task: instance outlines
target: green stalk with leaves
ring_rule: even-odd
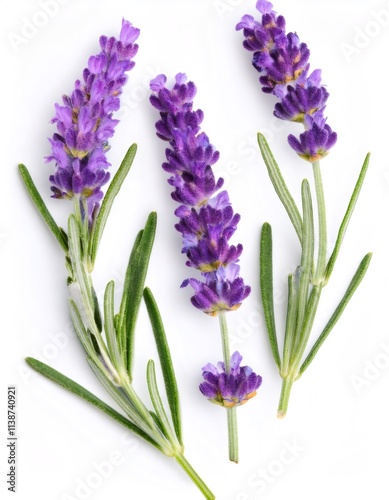
[[[282,358],[279,352],[273,298],[273,281],[272,230],[270,224],[266,223],[262,226],[260,251],[260,277],[261,295],[268,333],[274,358],[282,378],[282,388],[277,415],[281,418],[285,416],[293,383],[302,375],[335,325],[366,273],[372,256],[370,252],[363,258],[341,300],[311,350],[306,354],[306,347],[311,333],[323,288],[327,285],[340,250],[344,235],[357,201],[368,166],[370,155],[367,155],[358,178],[345,214],[338,232],[338,236],[333,251],[327,261],[327,234],[324,197],[324,191],[318,163],[313,164],[317,201],[318,243],[315,239],[313,207],[308,180],[304,179],[302,183],[302,205],[303,209],[301,219],[301,233],[295,231],[301,242],[301,261],[295,272],[288,277],[288,304]],[[281,179],[282,185],[286,186],[278,166],[263,135],[258,134],[258,142],[270,177]],[[296,204],[288,191],[287,195],[278,194],[291,220],[298,213]],[[314,263],[315,249],[317,249],[317,259]]]
[[[89,365],[102,385],[115,402],[121,407],[123,414],[119,413],[80,385],[47,365],[33,358],[27,358],[27,362],[34,370],[95,406],[136,434],[168,457],[174,458],[192,479],[207,499],[216,498],[185,458],[183,445],[180,407],[177,383],[165,332],[160,314],[151,290],[145,287],[145,280],[155,235],[157,217],[155,213],[150,214],[144,228],[136,237],[128,264],[122,298],[117,310],[114,301],[114,280],[108,283],[105,290],[102,312],[93,287],[92,273],[99,243],[113,202],[132,164],[136,150],[135,144],[129,150],[111,183],[92,229],[84,224],[88,219],[86,203],[83,211],[78,209],[80,200],[76,199],[74,213],[69,216],[67,233],[58,227],[39,194],[25,166],[19,165],[20,173],[32,200],[64,252],[68,274],[69,304],[70,314],[75,331],[86,352]],[[147,381],[152,408],[148,408],[137,394],[132,381],[132,361],[134,357],[134,341],[137,318],[142,297],[145,301],[156,343],[163,376],[168,404],[168,408],[164,407],[156,379],[154,360],[150,360],[147,367]]]
[[[273,356],[282,379],[282,387],[278,411],[279,418],[285,416],[293,383],[298,379],[310,364],[337,321],[365,275],[371,259],[370,253],[363,258],[337,307],[311,350],[306,354],[306,349],[315,320],[323,288],[327,285],[339,253],[344,236],[363,184],[369,162],[369,154],[366,157],[341,224],[333,251],[327,260],[328,236],[325,197],[320,162],[337,142],[337,135],[328,124],[324,113],[329,95],[326,87],[321,82],[321,69],[310,70],[310,52],[307,44],[301,42],[296,32],[287,32],[285,18],[274,10],[271,2],[267,0],[257,1],[256,8],[261,13],[260,20],[246,14],[237,26],[237,30],[243,30],[243,47],[253,53],[252,64],[259,74],[263,92],[277,98],[273,113],[279,119],[301,124],[305,130],[297,137],[289,133],[287,140],[290,146],[299,157],[311,164],[313,172],[316,209],[314,209],[309,182],[304,178],[301,185],[301,211],[287,185],[264,135],[258,133],[258,144],[272,184],[294,227],[301,249],[301,258],[296,270],[288,276],[288,301],[282,357],[279,350],[273,299],[273,279],[272,234],[271,227],[267,222],[262,226],[260,249],[260,287],[265,320]]]

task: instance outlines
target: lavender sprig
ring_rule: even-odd
[[[104,295],[103,314],[93,285],[92,272],[98,246],[111,206],[127,175],[134,159],[137,146],[132,145],[104,195],[101,188],[108,180],[109,174],[106,170],[109,165],[105,155],[110,138],[118,121],[112,118],[112,113],[120,108],[119,96],[127,79],[125,73],[135,65],[132,59],[137,50],[136,40],[140,31],[124,19],[119,38],[100,37],[101,54],[89,58],[88,68],[84,70],[82,84],[78,79],[71,97],[64,96],[64,106],[56,105],[56,116],[53,121],[58,131],[51,140],[52,154],[47,160],[55,160],[55,173],[50,178],[54,198],[74,198],[74,213],[69,214],[67,232],[58,226],[45,205],[26,168],[20,164],[20,172],[33,201],[64,251],[68,274],[69,308],[74,329],[87,354],[87,361],[101,384],[121,409],[123,414],[112,408],[77,383],[38,360],[27,358],[28,364],[38,372],[97,407],[145,440],[165,455],[174,458],[186,472],[207,499],[215,499],[214,495],[185,458],[181,427],[181,416],[177,384],[166,336],[158,308],[151,291],[145,287],[145,280],[155,235],[157,218],[155,212],[149,215],[144,229],[140,231],[134,243],[127,268],[119,311],[115,312],[115,284],[112,280],[107,284]],[[134,335],[142,296],[144,297],[158,350],[170,412],[165,408],[157,385],[154,362],[150,360],[147,366],[147,382],[153,410],[149,410],[135,391],[133,380]]]
[[[336,142],[337,135],[326,122],[325,111],[329,93],[321,83],[321,69],[310,73],[309,50],[305,43],[301,43],[296,33],[287,33],[285,19],[273,10],[273,6],[268,0],[258,0],[256,6],[262,16],[259,21],[246,14],[236,28],[243,31],[244,39],[243,46],[253,54],[252,64],[259,73],[263,92],[276,96],[279,101],[275,104],[274,115],[280,119],[301,123],[305,130],[297,137],[290,134],[287,142],[299,156],[312,164],[316,194],[318,230],[318,242],[315,241],[315,229],[310,187],[307,180],[303,180],[301,192],[303,209],[301,214],[287,186],[275,159],[263,135],[258,133],[258,142],[273,185],[290,218],[301,244],[301,261],[295,272],[288,277],[288,303],[284,344],[282,359],[279,353],[273,302],[272,235],[270,224],[264,223],[261,234],[260,271],[261,293],[267,328],[274,358],[283,381],[278,411],[279,418],[285,416],[292,386],[309,365],[332,329],[364,276],[372,256],[368,253],[360,264],[341,301],[303,362],[303,357],[313,325],[323,287],[327,284],[337,258],[344,235],[359,195],[369,162],[369,154],[366,158],[338,233],[337,241],[330,257],[327,261],[327,229],[325,200],[319,160],[325,157]]]
[[[171,196],[180,206],[174,211],[179,220],[175,227],[182,235],[182,251],[187,257],[187,266],[199,270],[202,279],[188,278],[182,283],[181,287],[192,286],[195,292],[191,299],[192,304],[198,309],[212,316],[219,316],[222,338],[223,354],[226,373],[231,374],[228,333],[225,312],[236,310],[250,293],[250,289],[239,275],[240,269],[238,262],[243,249],[242,245],[230,245],[229,240],[235,232],[240,216],[234,213],[227,191],[220,191],[224,182],[222,178],[216,179],[212,167],[219,158],[219,152],[215,150],[205,133],[201,131],[201,125],[204,115],[202,111],[193,109],[193,102],[196,92],[196,88],[193,82],[187,82],[186,74],[178,73],[174,85],[170,90],[166,86],[167,77],[161,74],[151,81],[150,86],[153,92],[149,101],[160,113],[160,119],[156,124],[157,137],[169,142],[170,147],[166,149],[166,162],[162,164],[163,169],[171,175],[167,182],[174,188]],[[238,447],[235,408],[233,404],[227,411],[228,419],[230,460],[238,462]]]

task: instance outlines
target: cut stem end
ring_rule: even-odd
[[[294,378],[289,376],[289,377],[283,379],[281,392],[278,409],[277,416],[280,420],[286,416],[291,391],[294,380]]]

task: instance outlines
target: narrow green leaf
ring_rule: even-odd
[[[295,330],[291,351],[294,358],[296,347],[302,344],[306,340],[303,336],[303,326],[308,299],[310,280],[314,262],[314,226],[312,200],[308,181],[304,179],[301,186],[303,210],[303,223],[302,244],[301,263],[299,269],[300,275],[297,299],[297,310]]]
[[[146,287],[143,294],[146,306],[152,327],[157,348],[162,371],[163,375],[166,393],[174,427],[177,438],[182,446],[182,430],[180,406],[179,395],[177,383],[170,351],[162,319],[156,302],[150,289]]]
[[[120,307],[119,312],[115,317],[115,326],[118,336],[119,343],[120,349],[123,354],[123,358],[125,361],[126,366],[127,364],[127,348],[126,341],[127,343],[126,326],[126,310],[128,298],[128,294],[124,292],[129,289],[130,285],[131,276],[131,272],[134,260],[139,248],[142,239],[143,233],[143,228],[137,235],[134,242],[129,259],[126,271],[124,284]]]
[[[281,368],[281,363],[278,346],[275,322],[273,295],[273,274],[272,251],[272,232],[270,224],[264,223],[261,231],[260,252],[260,286],[262,302],[267,330],[274,359],[280,371]]]
[[[94,308],[94,315],[95,323],[100,333],[102,332],[102,320],[100,308],[97,296],[95,290],[92,285],[91,289]]]
[[[62,227],[58,227],[59,231],[62,236],[63,241],[66,243],[66,249],[68,246],[68,239],[67,234]]]
[[[119,191],[132,165],[137,149],[137,145],[133,143],[128,150],[117,172],[111,182],[104,197],[93,231],[90,244],[90,260],[93,267],[96,257],[98,248],[107,220],[115,198]]]
[[[80,341],[89,357],[93,358],[93,359],[97,358],[96,352],[91,339],[89,332],[85,329],[79,310],[75,301],[69,298],[69,306],[70,314],[73,326]]]
[[[120,351],[115,327],[114,302],[114,282],[110,281],[107,285],[105,290],[104,299],[104,330],[106,335],[108,350],[111,359],[117,371],[120,371],[125,361],[122,357]]]
[[[152,212],[149,216],[142,234],[135,242],[136,246],[132,251],[126,273],[125,284],[123,292],[123,307],[120,308],[120,320],[121,330],[119,333],[122,340],[125,334],[125,350],[122,346],[122,352],[125,352],[127,357],[127,369],[130,379],[132,379],[132,371],[134,351],[135,328],[139,309],[142,297],[149,261],[155,236],[157,217],[156,213]]]
[[[166,436],[164,433],[164,430],[160,420],[159,419],[155,412],[154,412],[150,410],[149,412],[155,424],[156,424],[162,435]]]
[[[139,436],[158,449],[161,450],[158,444],[139,428],[118,412],[76,382],[69,378],[47,365],[33,358],[25,358],[28,365],[36,371],[50,380],[54,382],[98,408],[125,427]]]
[[[31,199],[44,220],[59,244],[66,254],[68,251],[68,245],[67,238],[66,234],[63,229],[58,226],[51,214],[47,208],[32,179],[27,168],[23,164],[19,164],[18,168],[26,188],[29,194]]]
[[[123,347],[121,342],[120,333],[119,335],[120,329],[120,314],[115,314],[114,319],[114,326],[116,331],[119,347],[119,348],[121,351],[122,352]],[[123,359],[127,359],[126,358],[123,352]]]
[[[343,297],[314,345],[301,366],[299,372],[299,377],[305,371],[314,358],[320,348],[339,319],[345,308],[361,282],[369,266],[372,256],[369,252],[362,260],[347,289]]]
[[[288,375],[289,368],[296,325],[297,307],[297,294],[300,278],[300,268],[298,268],[294,274],[290,274],[288,278],[288,301],[286,322],[282,364],[281,375],[284,378]]]
[[[258,133],[257,138],[263,159],[267,168],[270,179],[280,200],[284,206],[295,229],[300,242],[302,242],[302,218],[298,208],[286,184],[279,167],[264,136],[260,133]]]
[[[155,372],[155,366],[153,360],[149,360],[147,367],[147,380],[148,388],[151,400],[159,422],[163,433],[170,443],[173,444],[176,440],[172,430],[166,413],[164,408],[157,384]]]
[[[363,164],[349,203],[346,212],[339,229],[337,238],[334,249],[330,258],[327,265],[325,273],[325,284],[327,283],[331,275],[337,258],[349,223],[358,199],[366,174],[369,165],[370,157],[370,152],[366,157]]]

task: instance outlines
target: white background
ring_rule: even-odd
[[[25,163],[58,223],[64,226],[71,204],[50,199],[48,177],[53,169],[42,160],[50,152],[47,138],[56,130],[49,122],[62,93],[70,93],[90,54],[99,53],[98,38],[101,34],[118,35],[123,16],[141,29],[136,65],[123,92],[123,104],[109,157],[114,172],[131,142],[138,142],[139,152],[122,192],[118,197],[104,235],[94,275],[98,296],[112,277],[120,290],[131,243],[150,211],[156,210],[160,221],[147,281],[158,301],[169,339],[181,394],[186,456],[218,497],[224,500],[362,498],[387,499],[389,333],[387,324],[389,265],[388,211],[389,205],[388,124],[389,102],[387,98],[389,30],[389,1],[278,1],[274,8],[286,17],[288,31],[296,31],[311,49],[311,69],[321,67],[330,96],[327,108],[328,122],[338,133],[338,143],[322,164],[326,195],[330,244],[334,243],[336,232],[366,152],[372,151],[371,166],[330,284],[324,291],[311,345],[335,307],[365,252],[375,252],[367,276],[312,365],[294,387],[286,420],[275,419],[281,382],[271,356],[259,300],[258,269],[259,232],[264,220],[273,224],[275,255],[275,286],[278,329],[282,334],[286,303],[286,277],[298,263],[298,243],[290,223],[273,190],[256,145],[256,131],[265,132],[295,197],[303,177],[312,179],[310,165],[298,158],[286,144],[287,134],[300,129],[271,117],[274,99],[261,92],[249,53],[241,47],[242,33],[234,29],[244,13],[255,14],[255,1],[227,0],[27,1],[0,1],[2,68],[1,86],[2,190],[0,200],[1,324],[1,491],[11,496],[6,489],[6,387],[12,383],[18,386],[18,496],[21,500],[128,499],[199,499],[202,495],[174,462],[166,458],[92,407],[29,370],[23,358],[32,355],[53,366],[108,401],[86,363],[85,356],[71,330],[66,303],[66,275],[60,250],[33,208],[17,173],[17,163]],[[228,463],[225,410],[208,403],[198,391],[202,365],[222,359],[218,321],[192,308],[189,289],[178,288],[183,279],[193,275],[180,252],[180,236],[174,229],[174,204],[162,165],[165,145],[155,137],[154,124],[159,115],[149,104],[148,80],[163,71],[171,81],[177,72],[186,72],[199,88],[195,105],[205,111],[203,128],[222,155],[215,172],[224,177],[235,210],[243,216],[232,243],[244,243],[240,272],[253,291],[239,310],[228,316],[233,345],[264,380],[256,398],[239,410],[240,465]],[[137,333],[135,387],[146,400],[145,369],[148,358],[157,358],[146,313],[142,306]]]

